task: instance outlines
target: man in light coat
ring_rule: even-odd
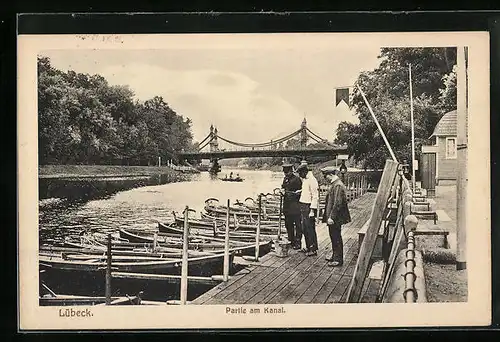
[[[325,209],[323,213],[322,221],[327,224],[332,245],[332,256],[325,259],[331,263],[329,265],[334,267],[343,266],[343,242],[341,232],[342,225],[351,222],[351,219],[348,207],[348,203],[345,186],[337,175],[338,171],[332,167],[326,167],[320,170],[330,184],[325,201]]]
[[[318,245],[317,236],[315,228],[315,220],[318,212],[319,194],[319,186],[317,181],[312,172],[310,172],[306,163],[302,163],[297,169],[297,172],[302,180],[302,187],[300,191],[300,196],[299,203],[301,215],[302,230],[305,238],[306,247],[300,251],[307,253],[305,254],[308,256],[313,256],[317,255],[318,249]]]

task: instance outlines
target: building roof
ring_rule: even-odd
[[[453,110],[445,114],[440,120],[436,126],[433,133],[430,137],[437,136],[457,136],[457,111]]]

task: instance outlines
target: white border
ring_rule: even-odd
[[[18,36],[18,163],[19,219],[19,306],[20,329],[74,329],[235,328],[272,328],[389,327],[446,326],[466,325],[471,326],[490,324],[491,314],[490,235],[489,115],[489,36],[487,32],[465,32],[419,33],[333,33],[290,34],[144,35],[77,35]],[[38,51],[50,49],[149,49],[161,46],[177,49],[271,49],[279,47],[299,45],[305,49],[319,47],[326,43],[341,46],[363,46],[374,44],[388,47],[457,46],[469,46],[470,113],[474,113],[469,120],[469,155],[468,213],[474,213],[474,222],[468,215],[467,226],[468,303],[380,304],[284,305],[286,313],[279,315],[230,315],[225,313],[225,306],[107,307],[91,307],[93,317],[73,319],[59,317],[59,307],[38,307],[37,227],[38,223],[37,170],[37,106],[36,57]],[[245,307],[264,307],[264,304]]]

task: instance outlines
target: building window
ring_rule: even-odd
[[[456,142],[456,138],[446,138],[446,159],[456,159],[457,153]]]

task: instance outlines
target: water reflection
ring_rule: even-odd
[[[80,198],[73,200],[76,196],[70,196],[65,204],[41,206],[39,215],[40,241],[53,243],[60,240],[68,234],[77,234],[83,231],[93,229],[105,232],[127,227],[140,228],[144,227],[153,228],[157,226],[157,221],[169,221],[173,216],[171,211],[182,211],[186,205],[198,211],[203,208],[205,200],[210,197],[218,198],[223,204],[228,200],[243,200],[249,196],[255,196],[261,192],[269,192],[280,186],[282,179],[282,173],[267,171],[236,170],[224,169],[219,177],[232,172],[239,173],[245,182],[225,182],[205,172],[191,176],[189,181],[163,184],[164,179],[160,177],[153,177],[154,184],[149,180],[143,180],[145,185],[124,191],[116,190],[125,187],[119,184],[118,180],[106,180],[106,185],[89,186],[89,181],[78,184],[86,184],[85,188],[98,189],[94,193],[102,196],[85,202]],[[60,184],[58,193],[72,193]],[[113,193],[107,193],[101,189],[115,189]],[[52,187],[47,193],[53,195],[56,187]],[[42,201],[57,202],[59,201],[46,199]]]

